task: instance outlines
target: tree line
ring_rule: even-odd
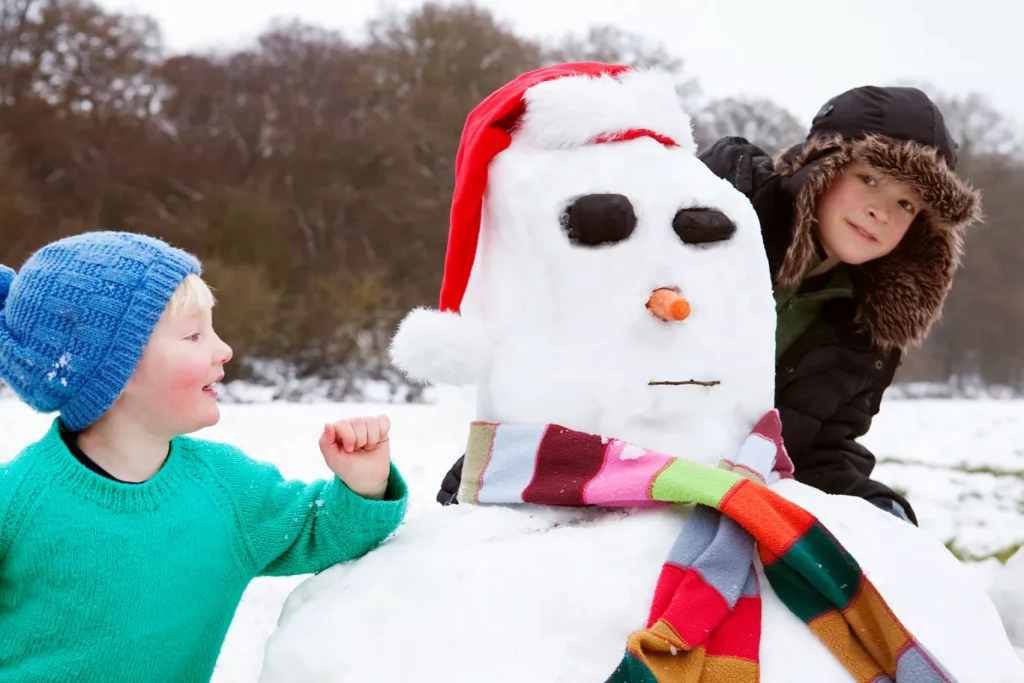
[[[260,374],[265,359],[278,359],[294,377],[329,379],[336,397],[354,394],[362,378],[396,379],[386,359],[386,344],[402,314],[415,305],[435,303],[444,259],[455,153],[466,115],[483,97],[524,71],[555,62],[586,59],[665,67],[677,77],[679,96],[694,114],[697,141],[704,147],[720,135],[741,135],[773,151],[803,139],[804,127],[793,114],[769,100],[742,98],[707,100],[670,49],[608,26],[548,43],[517,34],[474,5],[445,6],[428,3],[409,13],[385,13],[371,21],[359,42],[306,23],[274,23],[249,47],[231,52],[168,54],[152,18],[108,11],[86,0],[0,0],[0,262],[17,267],[32,250],[53,239],[93,228],[150,233],[199,254],[218,297],[217,328],[237,352],[232,377]],[[909,354],[900,378],[938,380],[974,378],[1024,389],[1024,212],[1024,159],[1019,132],[978,94],[949,96],[929,88],[961,141],[962,172],[985,192],[986,221],[968,236],[965,260],[941,323],[924,348]]]

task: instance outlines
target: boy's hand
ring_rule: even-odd
[[[332,424],[326,424],[319,440],[319,447],[328,466],[351,490],[362,497],[377,500],[383,499],[390,472],[390,447],[388,435],[390,428],[389,418],[383,414],[375,417],[360,417],[338,421]]]

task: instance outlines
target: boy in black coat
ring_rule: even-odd
[[[722,138],[700,156],[711,171],[728,180],[750,199],[759,217],[773,282],[778,314],[776,402],[783,424],[783,435],[798,480],[828,493],[858,496],[915,524],[917,518],[906,499],[870,477],[876,458],[856,440],[866,433],[906,349],[921,342],[938,318],[958,263],[964,229],[981,215],[979,194],[955,174],[956,146],[936,105],[919,89],[866,86],[848,91],[827,102],[815,117],[806,140],[788,149],[776,160],[741,137]],[[437,501],[456,504],[462,464],[461,457],[444,479]]]

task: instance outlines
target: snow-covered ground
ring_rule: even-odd
[[[942,542],[951,542],[962,556],[990,558],[971,562],[981,581],[987,581],[998,560],[990,557],[1024,542],[1024,400],[886,400],[868,438],[863,440],[880,459],[876,477],[907,493],[917,511],[922,527]],[[224,405],[222,423],[198,436],[231,442],[245,449],[253,458],[275,462],[285,475],[310,481],[328,473],[315,443],[324,422],[346,416],[386,412],[392,419],[393,456],[411,486],[410,517],[432,508],[439,482],[464,445],[466,426],[473,413],[470,392],[440,391],[438,402],[428,405],[399,405],[336,403],[272,403]],[[265,641],[272,631],[286,596],[304,577],[256,579],[245,594],[223,648],[214,683],[253,683],[258,678]],[[42,434],[52,418],[34,413],[12,398],[0,398],[0,462],[7,461]]]

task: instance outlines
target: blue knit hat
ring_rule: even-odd
[[[30,406],[40,412],[59,411],[66,428],[77,432],[95,422],[116,400],[134,372],[156,324],[176,290],[189,273],[200,274],[201,266],[194,256],[148,236],[116,232],[89,232],[48,244],[29,257],[19,273],[0,265],[0,377]]]

